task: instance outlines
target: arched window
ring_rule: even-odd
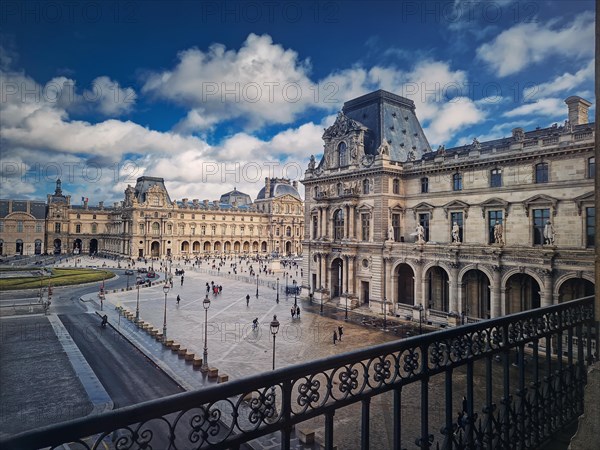
[[[421,193],[428,193],[428,179],[427,177],[423,177],[422,179],[421,177]]]
[[[338,163],[339,167],[342,167],[347,165],[347,146],[345,142],[341,142],[338,146]]]
[[[91,226],[91,232],[92,234],[96,234],[97,232],[97,224],[93,223]]]
[[[397,179],[393,179],[393,194],[400,194],[400,180],[396,178]]]
[[[335,211],[334,216],[334,240],[339,240],[343,239],[344,235],[344,215],[343,210],[340,209]]]
[[[370,193],[370,184],[368,179],[364,179],[362,183],[363,187],[363,194],[367,195],[368,194]]]
[[[153,224],[152,222],[152,233],[155,234],[159,234],[160,232],[160,224],[158,222],[154,222]]]
[[[291,231],[291,227],[288,226],[286,229],[286,235],[287,237],[291,237],[292,233]]]

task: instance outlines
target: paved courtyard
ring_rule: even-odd
[[[300,319],[291,317],[291,308],[294,303],[294,295],[286,295],[280,281],[279,304],[276,300],[277,294],[274,286],[262,284],[266,279],[273,283],[277,276],[259,276],[259,295],[257,299],[255,278],[249,278],[247,273],[240,275],[235,279],[206,273],[206,268],[192,268],[187,265],[183,285],[178,277],[174,277],[173,288],[167,293],[167,336],[201,357],[203,351],[205,314],[203,303],[206,293],[206,282],[223,286],[222,292],[216,296],[211,292],[208,296],[211,302],[208,312],[207,340],[209,365],[218,368],[220,373],[227,373],[232,379],[271,370],[272,366],[272,338],[269,328],[273,316],[277,315],[280,326],[276,339],[276,368],[283,367],[396,339],[395,335],[371,330],[357,323],[339,321],[329,317],[304,311],[306,301],[297,297],[297,303],[301,310]],[[161,330],[164,321],[165,299],[161,282],[153,287],[140,290],[140,318]],[[106,301],[114,306],[123,306],[132,311],[136,310],[137,293],[135,289],[130,291],[108,294]],[[344,333],[341,343],[333,344],[333,332],[342,325]],[[258,318],[259,326],[257,330],[252,330],[252,320]],[[179,294],[181,300],[179,304],[175,301]],[[248,294],[250,298],[248,306],[245,298]],[[252,284],[245,282],[246,277]]]

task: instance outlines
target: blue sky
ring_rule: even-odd
[[[367,1],[169,1],[5,1],[0,4],[0,133],[2,198],[45,198],[60,175],[64,190],[78,202],[84,195],[91,203],[123,200],[123,190],[140,175],[165,177],[172,198],[214,199],[235,186],[255,197],[266,176],[285,176],[300,180],[310,155],[322,153],[322,129],[330,125],[345,101],[380,88],[411,98],[432,148],[442,144],[447,147],[510,135],[512,127],[541,128],[566,119],[565,97],[579,95],[594,103],[594,1]]]

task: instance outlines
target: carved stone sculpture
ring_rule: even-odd
[[[416,229],[417,240],[415,241],[419,244],[421,244],[425,243],[425,230],[424,228],[421,224],[417,224]]]
[[[495,225],[494,226],[494,243],[500,245],[504,245],[504,240],[503,233],[504,233],[502,224],[496,221]]]
[[[308,167],[309,170],[314,170],[316,164],[314,155],[311,155]]]
[[[555,233],[554,228],[550,220],[547,220],[544,229],[543,233],[544,237],[544,243],[547,245],[554,245],[555,239]]]
[[[452,236],[452,242],[455,243],[460,243],[460,228],[456,221],[455,223],[454,221],[451,234]]]

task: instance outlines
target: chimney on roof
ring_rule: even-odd
[[[570,96],[564,101],[568,106],[568,119],[570,124],[574,126],[575,125],[588,124],[588,113],[589,107],[593,104],[588,101],[578,96]]]
[[[99,201],[98,204],[98,205],[101,210],[104,209],[104,203],[103,201]]]
[[[293,187],[297,190],[298,186],[298,183],[295,179],[292,183]]]
[[[199,203],[199,199],[193,199],[192,201],[194,208],[198,208]]]
[[[266,177],[265,180],[265,199],[270,197],[270,195],[271,181],[269,177]]]
[[[208,199],[204,199],[203,202],[204,206],[207,207],[208,207],[209,203],[209,200]]]
[[[182,206],[185,208],[187,208],[188,204],[188,198],[183,198],[182,201]]]

